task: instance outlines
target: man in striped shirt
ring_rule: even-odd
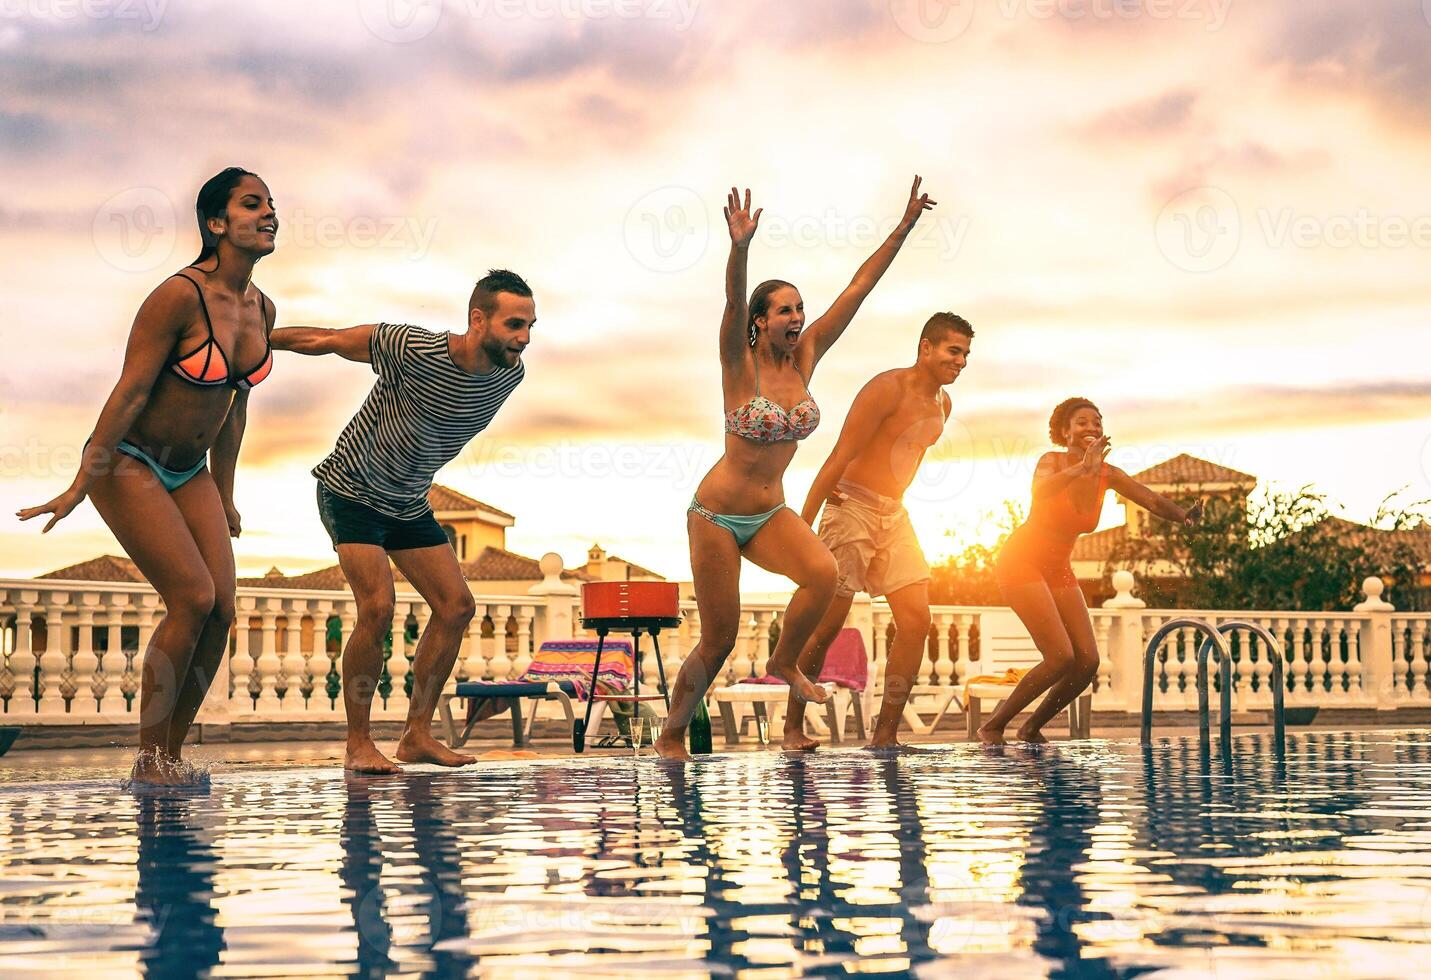
[[[342,432],[332,453],[315,467],[319,512],[358,605],[358,620],[342,654],[343,694],[348,729],[344,768],[365,773],[401,772],[373,743],[369,725],[372,698],[377,688],[384,635],[392,628],[395,592],[389,558],[427,602],[432,614],[418,644],[412,668],[413,687],[407,720],[395,754],[399,761],[456,766],[476,761],[441,744],[431,734],[431,719],[442,688],[452,669],[476,607],[455,555],[427,501],[434,474],[484,429],[525,375],[521,358],[536,318],[531,289],[516,273],[495,269],[476,284],[468,304],[468,331],[464,334],[435,333],[415,326],[381,323],[336,330],[306,327],[274,329],[272,348],[313,355],[333,353],[350,360],[371,363],[377,379],[364,404]]]

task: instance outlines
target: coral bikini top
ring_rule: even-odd
[[[229,358],[217,342],[201,286],[194,278],[181,272],[174,275],[192,283],[197,290],[209,337],[197,348],[189,353],[176,356],[167,364],[173,373],[186,382],[203,387],[229,385],[242,390],[250,389],[264,380],[271,371],[273,360],[272,349],[268,342],[268,335],[273,325],[268,322],[266,297],[259,291],[263,305],[265,325],[265,355],[257,366],[241,374],[232,374]]]
[[[755,396],[735,409],[725,413],[725,432],[759,443],[771,443],[803,440],[817,428],[820,418],[819,408],[809,393],[806,384],[806,398],[788,410],[759,393],[759,359],[755,358]]]

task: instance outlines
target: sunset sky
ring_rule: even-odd
[[[959,311],[977,328],[970,368],[951,389],[955,420],[908,501],[931,558],[988,533],[1004,499],[1024,499],[1052,405],[1071,394],[1094,398],[1129,472],[1187,451],[1289,487],[1311,482],[1359,520],[1390,490],[1431,498],[1431,0],[512,0],[199,3],[195,0],[94,0],[91,17],[61,3],[16,4],[0,13],[0,152],[8,178],[0,209],[6,353],[0,364],[0,497],[8,513],[59,494],[115,378],[132,316],[145,295],[198,251],[192,203],[201,181],[228,164],[256,170],[272,187],[282,224],[278,247],[254,275],[287,324],[338,326],[389,319],[460,331],[472,282],[493,265],[519,270],[535,288],[538,316],[524,384],[487,431],[437,479],[518,516],[508,545],[533,557],[551,549],[576,565],[592,542],[674,578],[688,578],[684,507],[721,447],[718,329],[727,238],[720,210],[729,185],[750,186],[765,215],[751,254],[751,280],[791,279],[818,316],[899,217],[914,173],[938,202],[812,382],[825,422],[797,453],[785,490],[797,509],[859,386],[876,372],[912,362],[919,328],[934,310]],[[240,572],[302,571],[332,562],[308,475],[371,386],[367,366],[281,354],[270,379],[254,391],[236,491],[246,530],[236,547]],[[0,525],[0,573],[25,576],[119,549],[88,503],[43,539],[37,523]],[[779,581],[747,568],[749,589],[777,588]]]

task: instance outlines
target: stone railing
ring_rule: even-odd
[[[12,724],[133,724],[136,720],[141,656],[163,611],[158,596],[145,585],[53,580],[0,580],[0,722]],[[340,720],[340,654],[357,618],[351,593],[240,587],[230,646],[199,718],[205,724]],[[1347,613],[1214,611],[1190,613],[1217,623],[1236,618],[1258,622],[1282,642],[1288,704],[1386,708],[1431,703],[1431,614],[1398,613],[1381,598],[1382,583],[1373,577],[1365,585],[1367,600]],[[542,641],[580,636],[577,590],[559,579],[560,557],[543,558],[546,580],[525,596],[480,596],[449,685],[468,679],[510,679],[524,672]],[[1132,594],[1132,574],[1118,572],[1116,597],[1090,614],[1103,658],[1094,693],[1097,710],[1134,713],[1140,710],[1144,643],[1164,622],[1187,611],[1148,610]],[[916,680],[915,708],[979,673],[1003,667],[981,656],[979,638],[991,629],[1020,629],[1007,608],[936,606],[927,655]],[[412,656],[430,610],[417,594],[398,593],[374,718],[401,719],[407,710]],[[749,603],[734,653],[716,683],[722,685],[763,674],[784,612],[782,603]],[[1195,637],[1182,630],[1168,637],[1156,657],[1155,706],[1161,710],[1195,710]],[[1259,643],[1243,632],[1234,638],[1234,708],[1251,711],[1271,704],[1271,660]],[[880,687],[894,624],[887,604],[860,599],[849,620],[867,638],[873,690]],[[701,635],[694,603],[684,602],[682,625],[662,636],[660,654],[669,679]],[[643,677],[656,680],[655,649],[642,640]]]

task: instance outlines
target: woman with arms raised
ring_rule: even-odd
[[[240,518],[233,502],[234,472],[245,425],[248,391],[268,375],[273,361],[268,337],[275,317],[275,306],[251,281],[254,264],[274,250],[278,219],[268,187],[253,173],[233,166],[203,184],[196,206],[202,249],[193,264],[162,282],[143,303],[130,330],[121,376],[102,409],[71,487],[50,502],[18,512],[22,521],[50,513],[46,533],[88,496],[127,554],[164,600],[165,612],[144,655],[139,708],[139,752],[132,774],[137,783],[182,783],[192,776],[179,764],[183,743],[225,652],[234,615],[235,571],[230,537],[240,534]]]
[[[731,191],[725,211],[732,243],[726,273],[726,300],[719,338],[725,417],[725,454],[700,483],[687,515],[694,584],[702,631],[700,640],[687,657],[676,680],[669,715],[655,749],[664,757],[686,759],[685,731],[699,703],[735,645],[741,614],[739,575],[742,556],[769,571],[789,577],[798,586],[782,620],[779,641],[768,663],[768,672],[785,680],[801,700],[823,702],[825,693],[798,670],[796,659],[833,596],[837,571],[833,557],[799,515],[785,506],[782,479],[798,445],[819,423],[819,411],[807,388],[815,367],[841,334],[893,261],[921,214],[937,203],[920,193],[921,178],[915,177],[903,219],[822,317],[805,327],[805,307],[799,291],[788,282],[773,280],[760,284],[746,303],[747,252],[762,211],[751,212],[751,192]]]

